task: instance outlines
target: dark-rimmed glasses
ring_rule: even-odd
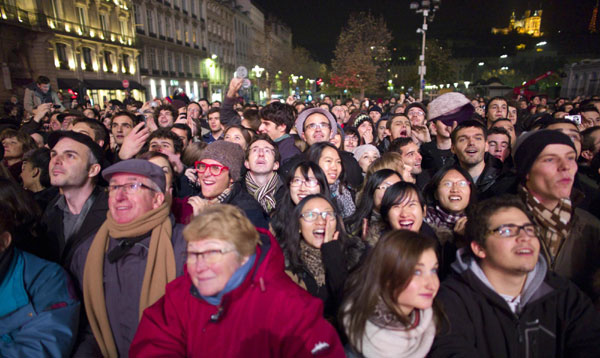
[[[520,226],[515,224],[505,224],[501,225],[494,229],[489,230],[490,233],[495,233],[504,238],[512,238],[518,236],[521,230],[524,230],[526,234],[531,237],[537,237],[537,228],[535,224],[531,223],[528,223]]]

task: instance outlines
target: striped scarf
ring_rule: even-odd
[[[523,186],[519,185],[519,193],[522,199],[526,204],[528,209],[532,212],[540,233],[540,238],[547,250],[549,255],[550,262],[553,263],[563,242],[567,239],[571,226],[571,218],[573,210],[571,200],[567,198],[561,199],[556,207],[551,210],[547,209],[542,203]]]
[[[261,205],[267,214],[269,214],[274,210],[276,205],[275,196],[279,181],[279,176],[274,172],[271,176],[266,184],[260,187],[254,180],[250,172],[247,172],[245,179],[246,187],[248,191]]]

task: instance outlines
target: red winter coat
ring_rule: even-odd
[[[335,330],[323,317],[323,306],[321,301],[313,297],[294,283],[284,272],[284,259],[281,249],[271,235],[260,229],[262,245],[257,245],[256,262],[243,283],[237,288],[223,296],[220,307],[216,307],[191,294],[192,282],[187,272],[167,285],[165,295],[153,305],[145,310],[129,352],[130,357],[317,357],[345,357],[342,345]]]

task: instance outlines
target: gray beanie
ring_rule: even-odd
[[[202,152],[198,160],[209,159],[217,161],[223,165],[228,167],[231,178],[235,181],[239,181],[242,166],[245,158],[245,153],[239,144],[222,140],[218,140],[207,145],[207,146]]]
[[[353,152],[352,152],[354,157],[356,160],[358,162],[364,154],[371,151],[375,152],[379,155],[381,154],[380,153],[378,149],[374,145],[368,144],[364,144],[366,145],[361,145],[355,148]]]

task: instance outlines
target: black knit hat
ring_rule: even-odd
[[[362,123],[366,121],[370,123],[373,127],[373,122],[371,118],[367,115],[365,114],[361,114],[357,117],[356,117],[354,121],[352,126],[356,128],[358,128]]]
[[[574,143],[567,135],[559,131],[545,129],[527,133],[520,136],[516,144],[514,154],[514,160],[518,178],[522,181],[530,171],[533,164],[539,155],[547,145],[554,144],[561,144],[569,146],[575,150],[576,150]]]
[[[50,134],[48,138],[48,144],[50,149],[54,148],[55,145],[63,138],[69,138],[87,146],[90,150],[96,159],[98,163],[102,166],[104,159],[104,153],[101,147],[95,142],[94,142],[90,136],[80,133],[72,131],[55,131]]]

